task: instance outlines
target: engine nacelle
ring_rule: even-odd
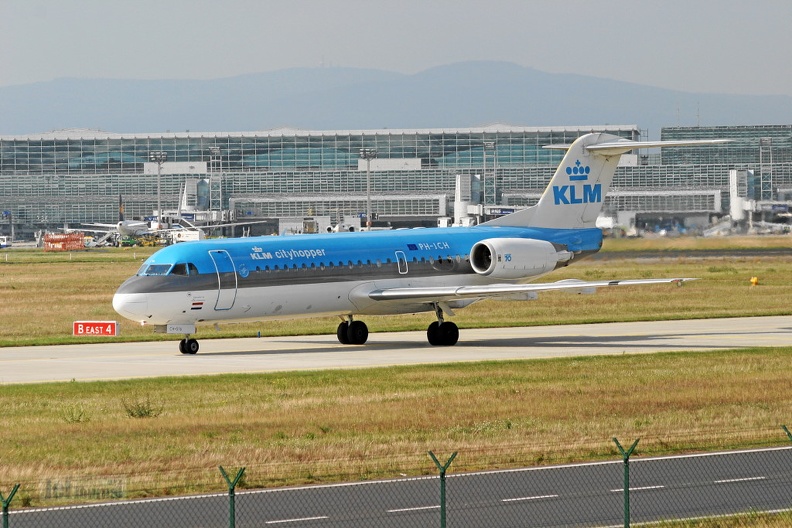
[[[559,262],[566,262],[572,258],[572,253],[565,251],[558,251],[552,243],[546,241],[531,239],[503,238],[481,240],[472,247],[470,255],[470,262],[473,269],[478,274],[498,279],[514,279],[525,278],[540,275],[551,271],[556,268]]]

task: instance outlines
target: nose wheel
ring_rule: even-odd
[[[179,343],[179,351],[183,354],[188,354],[192,355],[197,353],[199,349],[199,344],[197,340],[192,338],[184,338]]]

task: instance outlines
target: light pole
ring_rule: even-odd
[[[215,164],[209,178],[209,210],[211,211],[212,221],[223,220],[222,215],[223,208],[222,189],[222,180],[223,176],[222,167],[222,152],[220,147],[216,146],[209,147],[211,156],[209,160]]]
[[[157,219],[158,227],[161,227],[162,219],[161,194],[161,171],[162,165],[167,159],[167,152],[163,151],[153,151],[149,153],[149,161],[157,163]]]
[[[368,147],[360,148],[360,158],[365,159],[367,164],[367,186],[366,190],[367,198],[366,225],[369,231],[371,229],[372,223],[371,187],[370,166],[371,160],[377,157],[377,152],[375,148]]]
[[[486,172],[486,160],[488,152],[494,150],[495,142],[493,141],[483,141],[483,166],[482,173],[483,171],[484,195],[484,205],[495,205],[494,175],[494,161],[493,164],[493,181],[489,187],[491,188],[492,192],[492,203],[490,204],[488,199],[487,184],[488,178]]]

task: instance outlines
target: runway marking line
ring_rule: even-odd
[[[418,511],[436,509],[440,509],[440,504],[435,506],[418,507],[399,509],[386,510],[387,513],[394,513],[414,511]]]
[[[556,494],[546,495],[526,497],[506,499],[502,499],[502,502],[508,502],[525,501],[545,499],[552,498],[557,498],[560,496]]]
[[[265,524],[279,524],[284,523],[299,522],[328,519],[328,516],[318,516],[314,517],[298,518],[292,519],[278,520],[270,521],[266,521]]]
[[[732,483],[763,480],[767,478],[763,476],[753,477],[739,478],[731,479],[717,480],[713,482],[717,484],[728,483]]]
[[[630,491],[642,491],[647,490],[662,489],[666,487],[663,485],[656,485],[656,486],[634,487],[629,488]],[[620,489],[613,489],[609,491],[616,493],[617,492],[622,492],[625,490],[622,488]]]

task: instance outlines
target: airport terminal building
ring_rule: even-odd
[[[480,128],[453,129],[311,131],[290,129],[237,133],[114,134],[91,130],[63,130],[28,136],[0,136],[0,234],[8,234],[13,223],[18,238],[32,238],[32,232],[95,222],[112,223],[118,220],[119,197],[123,198],[126,218],[149,218],[158,210],[185,212],[198,221],[258,221],[285,217],[328,216],[334,219],[364,215],[370,202],[376,225],[399,227],[436,225],[439,217],[452,217],[457,181],[465,201],[478,206],[481,219],[535,203],[546,186],[564,152],[542,148],[546,145],[565,144],[590,131],[601,131],[637,141],[643,136],[638,126],[525,127],[494,125]],[[692,225],[704,224],[729,213],[730,192],[734,193],[735,172],[740,173],[739,193],[761,212],[785,213],[792,197],[792,125],[764,125],[756,126],[671,127],[661,130],[661,140],[723,138],[735,140],[719,146],[666,148],[661,153],[639,152],[623,157],[604,211],[623,225],[669,221]],[[253,233],[268,234],[273,226],[262,222]]]

